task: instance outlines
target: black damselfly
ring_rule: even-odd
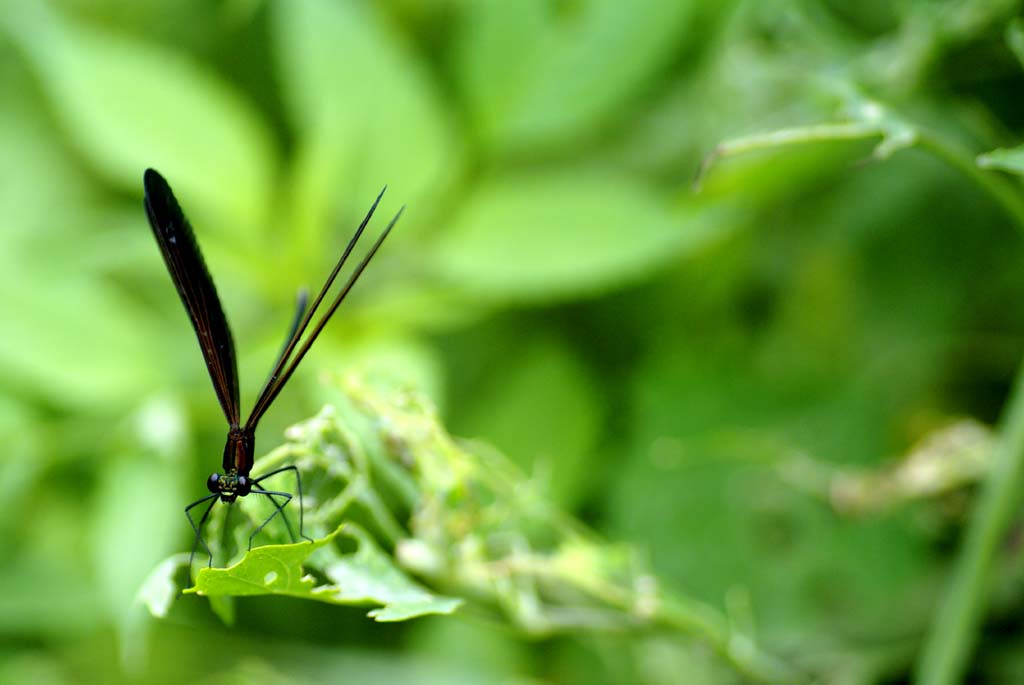
[[[152,168],[144,172],[145,210],[165,262],[194,328],[217,396],[228,423],[228,431],[223,454],[222,472],[213,472],[206,481],[210,494],[185,507],[185,513],[195,533],[190,563],[200,543],[213,563],[213,553],[202,537],[201,531],[218,499],[229,504],[252,493],[267,496],[275,510],[250,534],[249,543],[279,513],[294,542],[295,536],[282,509],[294,498],[290,493],[262,488],[261,483],[272,476],[289,471],[295,474],[299,501],[299,534],[304,537],[301,482],[297,466],[285,466],[253,478],[249,476],[254,462],[255,432],[259,421],[281,391],[331,317],[348,294],[401,215],[400,209],[352,273],[305,341],[298,345],[317,310],[362,234],[383,195],[383,189],[354,234],[311,306],[307,308],[306,292],[300,292],[296,312],[285,343],[246,421],[240,423],[239,390],[233,339],[212,279],[207,269],[190,225],[165,179]],[[205,503],[209,503],[197,521],[190,512]]]

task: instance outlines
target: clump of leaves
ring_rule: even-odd
[[[422,394],[408,390],[384,390],[353,374],[333,381],[344,392],[315,417],[288,429],[289,441],[257,462],[256,470],[269,470],[285,462],[296,463],[304,477],[305,529],[315,540],[257,546],[243,554],[251,530],[267,517],[261,507],[219,507],[205,535],[215,558],[241,557],[227,568],[201,568],[185,593],[206,596],[219,616],[231,622],[233,597],[272,594],[336,604],[375,606],[368,615],[378,621],[401,621],[429,614],[450,614],[460,607],[507,622],[530,635],[543,636],[566,631],[664,631],[708,644],[738,671],[760,681],[794,680],[796,671],[758,649],[751,638],[713,608],[694,600],[665,594],[636,549],[604,540],[552,503],[542,490],[503,455],[485,444],[457,441],[443,428],[434,405]],[[187,563],[187,555],[177,555],[158,566],[139,594],[154,615],[165,616],[177,594],[169,589]],[[287,526],[267,526],[270,535],[286,536]]]

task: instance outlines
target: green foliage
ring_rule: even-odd
[[[350,524],[344,524],[333,533],[316,541],[281,545],[268,545],[251,550],[239,563],[224,569],[205,568],[199,571],[195,587],[186,591],[213,597],[230,597],[273,594],[345,605],[378,604],[383,608],[372,610],[368,615],[378,621],[399,621],[430,614],[450,614],[461,603],[458,599],[434,596],[417,585],[392,565],[388,557],[381,552],[366,532]],[[318,584],[302,570],[309,555],[331,542],[340,534],[349,536],[358,541],[358,550],[352,555],[342,555],[308,566],[320,572],[332,582],[328,584]]]
[[[668,63],[674,44],[686,38],[687,21],[695,5],[667,0],[643,0],[629,6],[610,0],[561,5],[535,0],[510,5],[499,0],[484,0],[468,9],[457,44],[459,55],[457,71],[466,100],[470,104],[477,129],[485,145],[501,148],[533,147],[553,143],[563,145],[592,132]]]
[[[546,300],[576,296],[628,282],[681,253],[698,247],[721,228],[722,217],[692,207],[682,212],[633,182],[605,173],[577,169],[517,178],[511,177],[481,184],[473,197],[452,220],[450,228],[435,248],[438,272],[454,286],[490,300]],[[508,259],[524,252],[532,253],[532,260]]]
[[[1008,532],[1019,528],[1021,411],[1004,408],[1024,347],[1021,155],[1024,46],[1019,0],[910,0],[899,2],[525,0],[521,2],[310,0],[252,2],[0,1],[0,436],[0,682],[291,682],[722,684],[803,674],[821,683],[1015,682],[1022,671],[1020,561]],[[191,532],[181,512],[219,462],[224,426],[203,365],[139,206],[143,167],[163,171],[189,211],[237,339],[244,405],[250,402],[279,346],[297,287],[317,284],[376,194],[387,183],[383,215],[409,204],[403,220],[260,427],[261,469],[295,462],[306,478],[306,531],[321,547],[291,542],[279,518],[247,545],[270,505],[216,506],[206,534],[216,559],[198,583],[257,580],[262,594],[179,595]],[[395,619],[462,601],[455,612],[408,621],[366,621],[368,609]],[[333,587],[311,602],[271,589]],[[279,448],[281,431],[328,404],[336,413],[300,423]],[[321,371],[365,379],[343,391]],[[267,588],[267,572],[294,556]]]
[[[313,0],[274,4],[271,21],[280,79],[287,97],[287,113],[299,135],[293,177],[295,198],[293,224],[296,231],[317,231],[338,210],[339,188],[345,188],[347,198],[373,198],[385,181],[391,189],[391,196],[422,206],[459,171],[460,144],[453,134],[448,113],[443,110],[438,93],[404,39],[388,26],[381,12],[370,4],[320,2]]]
[[[529,634],[662,629],[706,641],[738,670],[759,681],[794,680],[798,674],[756,648],[749,637],[736,630],[711,607],[666,594],[632,548],[605,542],[553,505],[506,458],[484,445],[462,446],[438,422],[436,410],[425,396],[409,391],[386,391],[367,385],[363,378],[348,376],[343,383],[346,396],[380,434],[359,440],[360,430],[329,404],[316,418],[290,428],[291,442],[256,463],[260,472],[291,458],[302,466],[309,498],[318,504],[304,517],[309,529],[322,530],[340,520],[334,530],[315,540],[255,547],[228,568],[202,568],[187,593],[209,597],[216,612],[229,623],[235,622],[232,598],[271,594],[341,605],[382,605],[368,614],[380,622],[402,621],[427,615],[453,613],[465,600],[436,594],[409,578],[399,565],[423,577],[430,584],[473,599],[477,612],[499,612]],[[168,591],[183,559],[179,554],[157,565],[138,594],[157,618],[168,615],[174,594]],[[209,544],[216,559],[245,538],[224,539],[229,511],[225,506],[210,525]],[[398,523],[383,503],[406,502],[408,525]],[[265,506],[247,521],[256,526],[273,510]],[[379,540],[351,519],[365,518]],[[352,541],[356,551],[342,551]],[[393,547],[392,557],[380,545]]]
[[[8,11],[4,16],[12,36],[17,38],[53,101],[62,103],[58,111],[64,129],[97,171],[123,189],[137,190],[139,169],[154,165],[176,180],[175,185],[203,211],[211,211],[224,226],[255,226],[265,221],[274,163],[269,132],[248,103],[181,55],[81,24],[69,25],[42,4],[32,4],[23,12]],[[223,192],[223,179],[231,178],[231,192]]]

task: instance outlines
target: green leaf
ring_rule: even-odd
[[[979,167],[987,169],[995,169],[1019,175],[1024,175],[1024,146],[1018,146],[1013,148],[1004,148],[996,149],[978,156],[977,163]]]
[[[122,624],[127,618],[134,589],[145,583],[149,569],[169,551],[171,539],[181,523],[176,510],[184,494],[174,475],[178,466],[149,453],[141,460],[138,454],[117,459],[103,471],[97,491],[98,504],[94,511],[90,547],[93,551],[97,577],[95,583],[97,594],[105,601],[109,615]],[[138,494],[157,482],[164,485],[140,500]],[[135,540],[129,548],[124,540]],[[124,511],[131,511],[132,515],[126,516]]]
[[[181,568],[188,564],[188,554],[180,553],[171,556],[158,564],[145,578],[136,595],[136,601],[144,604],[151,614],[158,618],[165,618],[178,595],[179,591],[175,578]]]
[[[298,0],[273,4],[272,29],[281,82],[285,90],[287,110],[298,136],[298,157],[294,171],[296,224],[311,231],[333,218],[341,197],[357,203],[360,213],[386,183],[390,190],[381,210],[389,214],[388,197],[411,203],[425,199],[458,170],[459,148],[424,61],[383,18],[375,3],[327,3],[316,0]]]
[[[345,604],[379,603],[385,606],[370,612],[370,616],[381,622],[398,621],[429,614],[450,614],[462,603],[461,599],[433,595],[411,580],[395,566],[362,529],[349,524],[344,531],[358,541],[360,549],[353,555],[345,556],[326,565],[322,571],[336,584],[330,601]]]
[[[283,545],[269,545],[251,550],[236,564],[227,568],[204,568],[199,572],[195,587],[185,591],[208,596],[244,596],[274,594],[344,605],[382,605],[368,614],[379,622],[398,621],[430,614],[450,614],[462,603],[461,599],[434,595],[410,579],[391,562],[390,558],[381,551],[365,531],[352,524],[343,524],[332,533],[311,543],[307,541]],[[309,561],[313,553],[330,545],[338,535],[348,536],[358,542],[358,551],[348,555],[329,554]],[[302,568],[305,563],[332,582],[320,584]]]
[[[592,131],[644,89],[683,41],[682,36],[694,4],[677,0],[644,0],[627,4],[613,0],[585,0],[569,3],[553,3],[542,0],[532,0],[510,3],[499,0],[487,0],[466,5],[467,14],[458,45],[457,66],[461,85],[485,141],[499,147],[532,146],[574,138]]]
[[[638,279],[703,242],[729,224],[696,205],[672,209],[666,199],[631,179],[605,172],[563,172],[503,177],[484,182],[466,202],[439,239],[433,255],[437,270],[449,282],[480,298],[517,301],[550,300],[603,291]]]
[[[0,336],[0,365],[9,385],[30,387],[63,406],[71,405],[90,410],[131,399],[135,401],[157,382],[159,345],[146,344],[144,332],[114,290],[107,284],[81,273],[61,271],[59,265],[39,265],[29,273],[21,263],[7,261],[0,271],[0,297],[5,303],[4,324],[19,332],[18,336]],[[40,321],[40,312],[60,313],[60,326]],[[73,343],[67,332],[74,331]]]
[[[912,146],[918,142],[921,133],[917,127],[886,106],[861,94],[849,84],[840,84],[837,88],[843,101],[844,120],[804,126],[791,127],[738,137],[719,143],[714,150],[702,163],[698,183],[702,182],[710,169],[722,159],[759,151],[838,141],[853,141],[880,138],[873,151],[873,158],[880,160],[886,159],[896,152]]]
[[[305,597],[311,593],[315,585],[313,578],[305,573],[302,565],[313,552],[333,541],[341,528],[326,536],[311,543],[307,541],[281,545],[268,545],[250,550],[241,561],[228,568],[205,568],[200,570],[194,587],[184,592],[212,596],[240,596],[274,594]]]
[[[244,224],[240,228],[261,224],[266,219],[274,162],[270,133],[257,113],[228,85],[182,54],[142,41],[62,19],[40,2],[0,12],[0,29],[6,29],[35,68],[67,134],[97,170],[124,189],[139,190],[143,168],[155,166],[171,179],[176,190],[189,198],[188,206],[215,213],[220,222]]]

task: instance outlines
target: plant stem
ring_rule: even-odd
[[[628,588],[596,575],[589,575],[552,566],[545,558],[527,554],[500,562],[503,574],[515,573],[535,579],[555,580],[577,589],[602,603],[604,607],[620,612],[620,625],[647,629],[652,627],[686,638],[702,641],[752,682],[790,685],[809,682],[808,676],[794,667],[762,650],[749,635],[735,629],[728,618],[712,607],[697,600],[671,595],[659,594],[646,599],[639,598],[635,588]]]
[[[748,678],[757,682],[790,684],[807,682],[807,677],[788,664],[760,650],[750,638],[731,629],[727,623],[723,623],[720,616],[701,604],[676,598],[659,605],[653,618],[657,622],[684,634],[703,635],[717,652]]]
[[[977,638],[978,627],[986,608],[994,560],[1015,513],[1021,484],[1024,479],[1024,364],[1018,373],[1008,406],[1003,417],[992,470],[984,485],[980,500],[971,519],[961,551],[956,563],[948,592],[942,600],[936,619],[924,645],[916,670],[916,682],[922,685],[953,685],[960,683]]]

